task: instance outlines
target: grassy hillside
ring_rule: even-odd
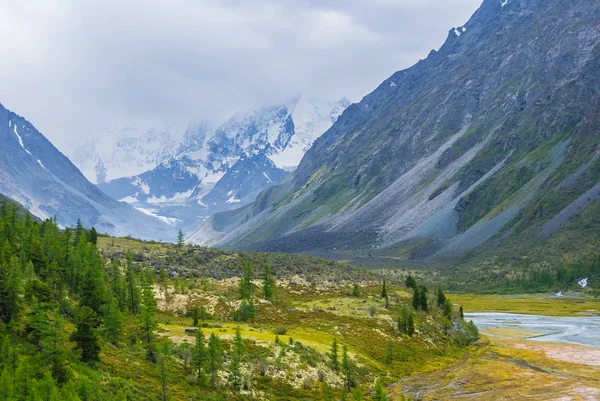
[[[52,220],[41,223],[20,216],[16,208],[5,202],[0,208],[0,396],[4,400],[251,400],[317,400],[348,396],[360,399],[406,375],[437,371],[465,352],[477,336],[477,330],[462,319],[449,302],[438,302],[437,292],[409,289],[398,279],[383,283],[382,276],[344,264],[311,257],[276,254],[232,253],[213,249],[136,241],[131,239],[98,237],[94,230],[76,229],[60,230]]]

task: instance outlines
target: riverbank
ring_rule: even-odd
[[[584,297],[576,294],[559,297],[549,294],[498,295],[464,294],[446,294],[456,306],[463,306],[465,312],[497,312],[527,314],[550,316],[600,316],[600,299]]]

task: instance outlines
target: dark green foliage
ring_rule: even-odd
[[[183,230],[179,230],[177,238],[177,244],[178,248],[182,248],[184,244],[184,235],[182,231]]]
[[[358,285],[356,283],[353,287],[352,294],[352,296],[357,297],[361,296],[360,295],[360,290]]]
[[[193,369],[196,374],[199,386],[205,386],[207,383],[207,378],[206,374],[207,370],[208,353],[205,342],[205,337],[201,329],[196,332],[196,340],[192,355],[192,360],[191,364]]]
[[[89,233],[89,241],[92,245],[96,246],[97,244],[98,235],[96,230],[95,227],[92,227]]]
[[[223,353],[222,349],[221,340],[212,333],[209,338],[207,354],[207,359],[206,370],[210,377],[210,383],[212,388],[216,388],[217,384],[217,373],[220,368],[222,364]]]
[[[243,344],[242,340],[240,327],[238,325],[234,338],[231,353],[231,359],[229,369],[229,379],[231,386],[234,391],[239,391],[242,383],[241,370],[241,365],[243,354]]]
[[[337,337],[334,337],[331,347],[329,357],[330,357],[330,361],[331,367],[334,371],[339,371],[340,367],[339,365],[338,346]]]
[[[146,354],[149,361],[156,363],[157,361],[157,356],[155,346],[155,342],[156,336],[155,332],[157,325],[155,314],[156,310],[156,302],[152,288],[149,275],[144,273],[142,276],[142,301],[140,317],[140,327],[144,344],[146,348]]]
[[[254,274],[252,265],[250,261],[246,260],[243,267],[243,275],[240,280],[239,287],[239,291],[240,299],[246,300],[251,298],[254,286],[252,282]]]
[[[350,392],[352,388],[355,384],[355,379],[356,367],[353,361],[348,356],[347,346],[343,345],[342,349],[341,372],[342,373],[347,391]]]
[[[409,274],[410,275],[406,278],[405,283],[406,287],[409,288],[416,289],[417,287],[417,285],[415,279]]]
[[[387,292],[386,286],[386,282],[384,279],[382,286],[381,296],[382,298],[386,298],[388,297]]]
[[[460,319],[464,320],[464,312],[462,304],[459,309],[459,311]]]
[[[443,307],[446,301],[446,299],[445,295],[440,287],[437,292],[437,306],[441,308]]]
[[[270,264],[266,263],[264,267],[263,280],[263,295],[266,300],[270,300],[274,297],[275,291],[275,284],[276,286],[275,280],[272,274]]]
[[[244,298],[240,304],[238,308],[233,312],[233,320],[237,322],[253,322],[255,318],[256,314],[256,308],[252,299],[247,302]]]
[[[87,363],[92,363],[97,362],[101,359],[99,357],[100,347],[98,337],[95,331],[95,327],[97,324],[95,312],[90,308],[86,306],[82,306],[78,319],[77,329],[71,336],[70,340],[77,343],[77,347],[81,352],[81,360]]]
[[[390,339],[392,338],[388,339],[388,343],[386,353],[385,363],[389,365],[392,364],[393,359],[393,355],[394,343],[392,339]]]

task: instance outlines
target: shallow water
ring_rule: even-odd
[[[465,320],[472,320],[483,334],[498,335],[497,333],[490,333],[485,331],[491,329],[508,329],[520,331],[527,333],[535,333],[525,338],[533,341],[550,342],[557,342],[577,344],[600,348],[600,316],[555,317],[553,316],[531,315],[506,313],[481,313],[465,313]]]

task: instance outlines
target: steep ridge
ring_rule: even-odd
[[[541,238],[556,232],[575,214],[597,202],[598,192],[591,189],[598,183],[600,164],[598,160],[600,87],[600,3],[589,0],[566,2],[555,0],[487,0],[464,26],[451,29],[444,45],[411,68],[395,73],[358,104],[351,105],[331,128],[309,149],[291,178],[261,194],[253,204],[233,212],[216,215],[200,226],[189,241],[235,248],[317,253],[340,257],[377,254],[412,259],[431,259],[463,255],[476,247],[521,236]],[[590,195],[586,202],[579,200],[578,207],[568,206],[586,193]],[[550,223],[556,215],[562,224]]]
[[[113,200],[88,181],[72,163],[61,153],[28,121],[0,105],[0,175],[0,193],[20,203],[34,215],[41,218],[56,217],[58,224],[65,226],[74,226],[79,218],[86,227],[95,226],[98,231],[120,236],[133,235],[141,238],[170,240],[175,238],[174,230],[156,218],[142,214],[130,206]]]

